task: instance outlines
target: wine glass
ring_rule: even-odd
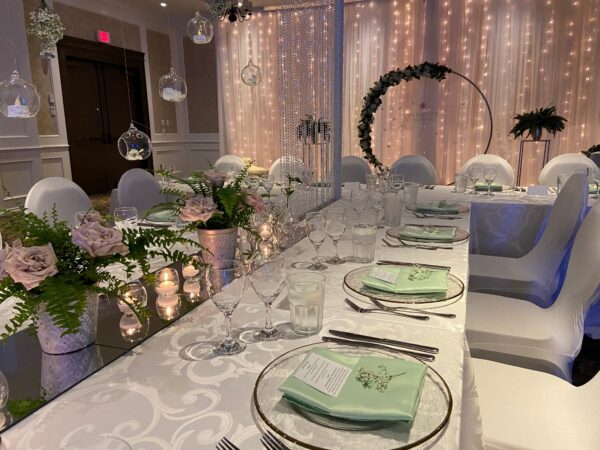
[[[272,188],[274,187],[274,181],[266,179],[262,179],[261,184],[262,186],[265,190],[267,194],[267,196],[270,200],[271,192]]]
[[[391,190],[395,192],[398,192],[403,189],[405,180],[403,175],[399,174],[390,174],[388,177],[388,183]]]
[[[483,174],[483,170],[481,166],[477,165],[472,165],[469,169],[468,173],[473,187],[473,195],[477,195],[476,185],[479,180],[482,176]]]
[[[217,308],[222,312],[226,319],[226,335],[223,341],[217,346],[213,348],[213,352],[218,355],[233,355],[241,352],[246,348],[245,344],[237,341],[231,336],[231,318],[234,311],[238,305],[245,290],[246,284],[245,270],[243,263],[237,260],[224,260],[220,261],[215,261],[205,269],[205,279],[207,291],[211,299]]]
[[[495,167],[485,167],[484,170],[483,175],[488,187],[488,191],[487,194],[488,196],[492,196],[491,188],[492,184],[496,178],[497,174],[497,168]]]
[[[281,333],[277,328],[272,325],[271,316],[271,308],[273,303],[277,298],[281,292],[285,284],[285,271],[284,256],[280,253],[279,255],[268,257],[258,257],[253,262],[253,271],[249,277],[252,285],[256,293],[261,299],[265,305],[266,309],[266,320],[264,329],[263,329],[254,334],[256,339],[269,341],[276,340],[281,337]]]
[[[137,227],[138,221],[139,220],[137,208],[133,207],[119,207],[114,209],[114,217],[115,227],[120,230],[125,229],[129,229]]]
[[[326,212],[327,216],[326,233],[332,240],[334,248],[334,256],[325,261],[329,264],[336,265],[342,264],[346,261],[339,257],[338,246],[339,241],[346,229],[344,210],[340,208],[331,208]]]
[[[305,224],[307,237],[314,246],[316,253],[316,258],[315,262],[308,266],[307,269],[312,270],[323,270],[327,268],[327,266],[321,262],[319,251],[321,246],[325,239],[326,235],[326,223],[323,214],[318,212],[306,213]]]

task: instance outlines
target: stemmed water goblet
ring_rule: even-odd
[[[484,170],[483,175],[488,187],[487,191],[487,195],[490,196],[495,195],[491,193],[491,188],[492,184],[496,178],[497,174],[497,170],[496,167],[490,166],[489,167],[485,167]]]
[[[226,335],[223,341],[217,346],[213,348],[213,352],[218,355],[233,355],[241,352],[246,348],[245,344],[234,339],[231,334],[231,318],[233,313],[238,305],[245,290],[246,284],[246,280],[245,271],[243,263],[237,260],[229,260],[227,261],[216,261],[206,268],[205,273],[205,279],[207,291],[211,299],[217,308],[222,312],[226,319]]]
[[[277,328],[272,325],[271,314],[271,308],[273,303],[277,298],[281,292],[285,284],[285,269],[284,256],[280,254],[275,256],[265,257],[258,256],[252,263],[253,270],[249,277],[252,285],[256,293],[261,299],[265,305],[266,309],[266,320],[264,329],[260,330],[255,333],[255,338],[259,340],[271,341],[281,338],[281,333]]]
[[[314,246],[316,253],[316,261],[307,267],[307,269],[320,271],[326,269],[326,265],[322,263],[319,252],[320,248],[324,241],[326,236],[326,222],[322,213],[316,212],[306,213],[305,224],[307,237]]]
[[[342,208],[331,208],[326,212],[327,218],[326,230],[327,234],[332,240],[334,248],[334,256],[325,261],[326,263],[334,265],[344,264],[345,260],[339,257],[338,247],[338,243],[346,229],[346,225],[344,211]]]
[[[468,174],[472,184],[473,188],[473,195],[477,195],[477,183],[483,175],[483,168],[478,165],[474,165],[469,168]]]
[[[267,196],[268,199],[270,199],[271,195],[271,191],[273,188],[275,183],[274,182],[274,181],[267,179],[262,179],[261,182],[262,187],[265,189]]]

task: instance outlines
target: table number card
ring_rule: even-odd
[[[337,397],[352,371],[352,369],[314,353],[310,353],[293,376],[302,381],[313,388],[325,394],[333,397]]]
[[[392,273],[381,268],[375,267],[370,271],[369,275],[373,278],[393,284],[395,284],[397,279],[398,275],[397,273]]]

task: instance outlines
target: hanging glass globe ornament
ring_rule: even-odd
[[[248,64],[242,69],[241,74],[241,78],[244,84],[251,86],[256,86],[261,83],[262,79],[261,71],[259,67],[253,64],[251,59]]]
[[[187,33],[190,38],[194,44],[206,44],[210,43],[214,35],[214,30],[212,25],[209,20],[204,17],[198,12],[196,12],[193,18],[188,21],[187,28]]]
[[[5,117],[14,118],[31,118],[36,116],[40,108],[40,96],[35,85],[29,83],[20,77],[19,71],[15,70],[8,79],[0,82],[0,111]]]
[[[128,130],[121,135],[118,141],[118,149],[121,156],[127,160],[133,161],[146,160],[151,154],[151,141],[147,135],[135,127],[132,121]]]
[[[185,99],[187,92],[187,86],[185,80],[175,72],[174,68],[172,66],[169,72],[161,77],[159,80],[159,95],[164,100],[172,102],[180,102]]]

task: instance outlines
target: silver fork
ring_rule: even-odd
[[[267,450],[289,450],[289,448],[284,444],[269,431],[261,436],[260,440]]]
[[[429,215],[422,213],[413,212],[413,215],[418,218],[423,219],[432,219],[453,220],[457,220],[462,218],[460,217],[451,217],[445,216]]]
[[[346,298],[345,301],[351,308],[360,313],[387,313],[396,315],[417,320],[427,321],[429,318],[428,316],[415,314],[409,314],[397,311],[385,311],[381,309],[377,308],[364,308],[352,302],[350,299]]]
[[[383,242],[388,246],[393,248],[402,247],[409,247],[419,249],[433,250],[442,249],[451,250],[455,248],[453,247],[446,246],[428,245],[412,244],[408,244],[401,240],[396,238],[399,242],[398,244],[390,242],[385,238],[382,238]]]
[[[370,301],[379,308],[385,311],[393,312],[402,311],[415,311],[421,314],[451,319],[456,318],[456,315],[451,313],[442,313],[423,310],[419,309],[420,310],[414,310],[409,308],[401,307],[390,307],[371,297],[368,297]]]
[[[217,444],[216,448],[219,450],[240,450],[239,448],[228,439],[224,436],[223,436],[219,442]]]

